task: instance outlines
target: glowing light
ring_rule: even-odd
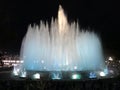
[[[61,6],[59,6],[58,17],[58,23],[60,35],[61,34],[65,32],[66,29],[67,31],[67,26],[66,28],[67,24],[67,19],[64,13],[64,11]]]
[[[13,73],[14,76],[18,76],[19,74],[20,69],[16,68],[18,69],[14,68]]]
[[[111,57],[108,58],[109,61],[113,61],[113,58]]]
[[[97,77],[96,74],[97,73],[91,72],[89,74],[89,78],[96,78]]]
[[[62,79],[62,73],[60,72],[55,72],[51,73],[52,80],[53,79],[59,79],[57,80]]]
[[[100,72],[100,76],[102,76],[103,77],[107,75],[104,73],[104,72]]]
[[[17,60],[16,63],[19,63],[21,61]]]
[[[15,63],[15,60],[12,60],[12,63]]]
[[[109,72],[107,66],[106,67],[103,72],[105,73],[106,76]]]
[[[17,66],[18,64],[13,63],[12,66]]]
[[[77,69],[77,66],[74,66],[74,69]]]
[[[66,60],[66,65],[69,65],[68,60]]]
[[[27,72],[25,71],[21,72],[21,73],[20,77],[25,78],[27,76]]]
[[[73,74],[72,77],[72,79],[81,79],[81,75],[79,74]]]
[[[41,63],[44,63],[44,60],[42,60]]]
[[[25,61],[21,60],[21,64],[22,63]]]
[[[41,74],[37,73],[33,75],[33,79],[40,79],[40,75]]]
[[[15,70],[14,69],[13,73],[16,77],[17,76],[20,74]]]

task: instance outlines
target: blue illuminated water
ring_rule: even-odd
[[[40,71],[76,71],[95,70],[103,70],[105,67],[101,44],[99,37],[93,32],[85,31],[79,29],[78,23],[73,23],[69,24],[67,21],[66,17],[61,7],[59,9],[58,15],[58,19],[54,20],[51,21],[51,23],[50,27],[48,27],[48,23],[44,24],[42,20],[40,24],[41,25],[34,25],[32,28],[31,24],[28,28],[28,30],[23,40],[21,48],[21,58],[24,62],[21,67],[27,70]]]

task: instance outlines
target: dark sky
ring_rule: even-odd
[[[52,16],[55,17],[57,17],[57,13],[59,4],[61,4],[65,10],[66,13],[68,17],[69,22],[76,20],[80,23],[81,28],[85,28],[85,29],[89,28],[97,33],[101,38],[102,43],[104,50],[104,52],[109,54],[111,53],[116,55],[119,56],[120,50],[120,31],[119,26],[120,24],[118,19],[119,17],[119,12],[118,3],[114,1],[110,0],[37,0],[39,1],[33,0],[0,0],[0,49],[15,50],[19,51],[22,39],[25,34],[27,30],[28,25],[31,24],[35,23],[39,24],[40,20],[46,20],[50,21]]]

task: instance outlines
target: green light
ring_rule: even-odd
[[[81,79],[81,75],[79,74],[73,74],[72,77],[72,79]]]

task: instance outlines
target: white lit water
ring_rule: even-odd
[[[32,28],[31,24],[28,28],[28,30],[24,38],[22,43],[20,56],[24,61],[24,62],[21,67],[25,69],[25,70],[42,71],[76,71],[95,70],[103,70],[105,67],[104,60],[102,52],[101,43],[99,38],[94,32],[84,31],[83,30],[81,31],[78,25],[78,23],[73,23],[69,24],[67,21],[67,19],[61,6],[59,8],[58,15],[58,19],[54,20],[51,21],[51,24],[49,28],[48,23],[44,24],[42,20],[40,24],[41,25],[34,25]]]

